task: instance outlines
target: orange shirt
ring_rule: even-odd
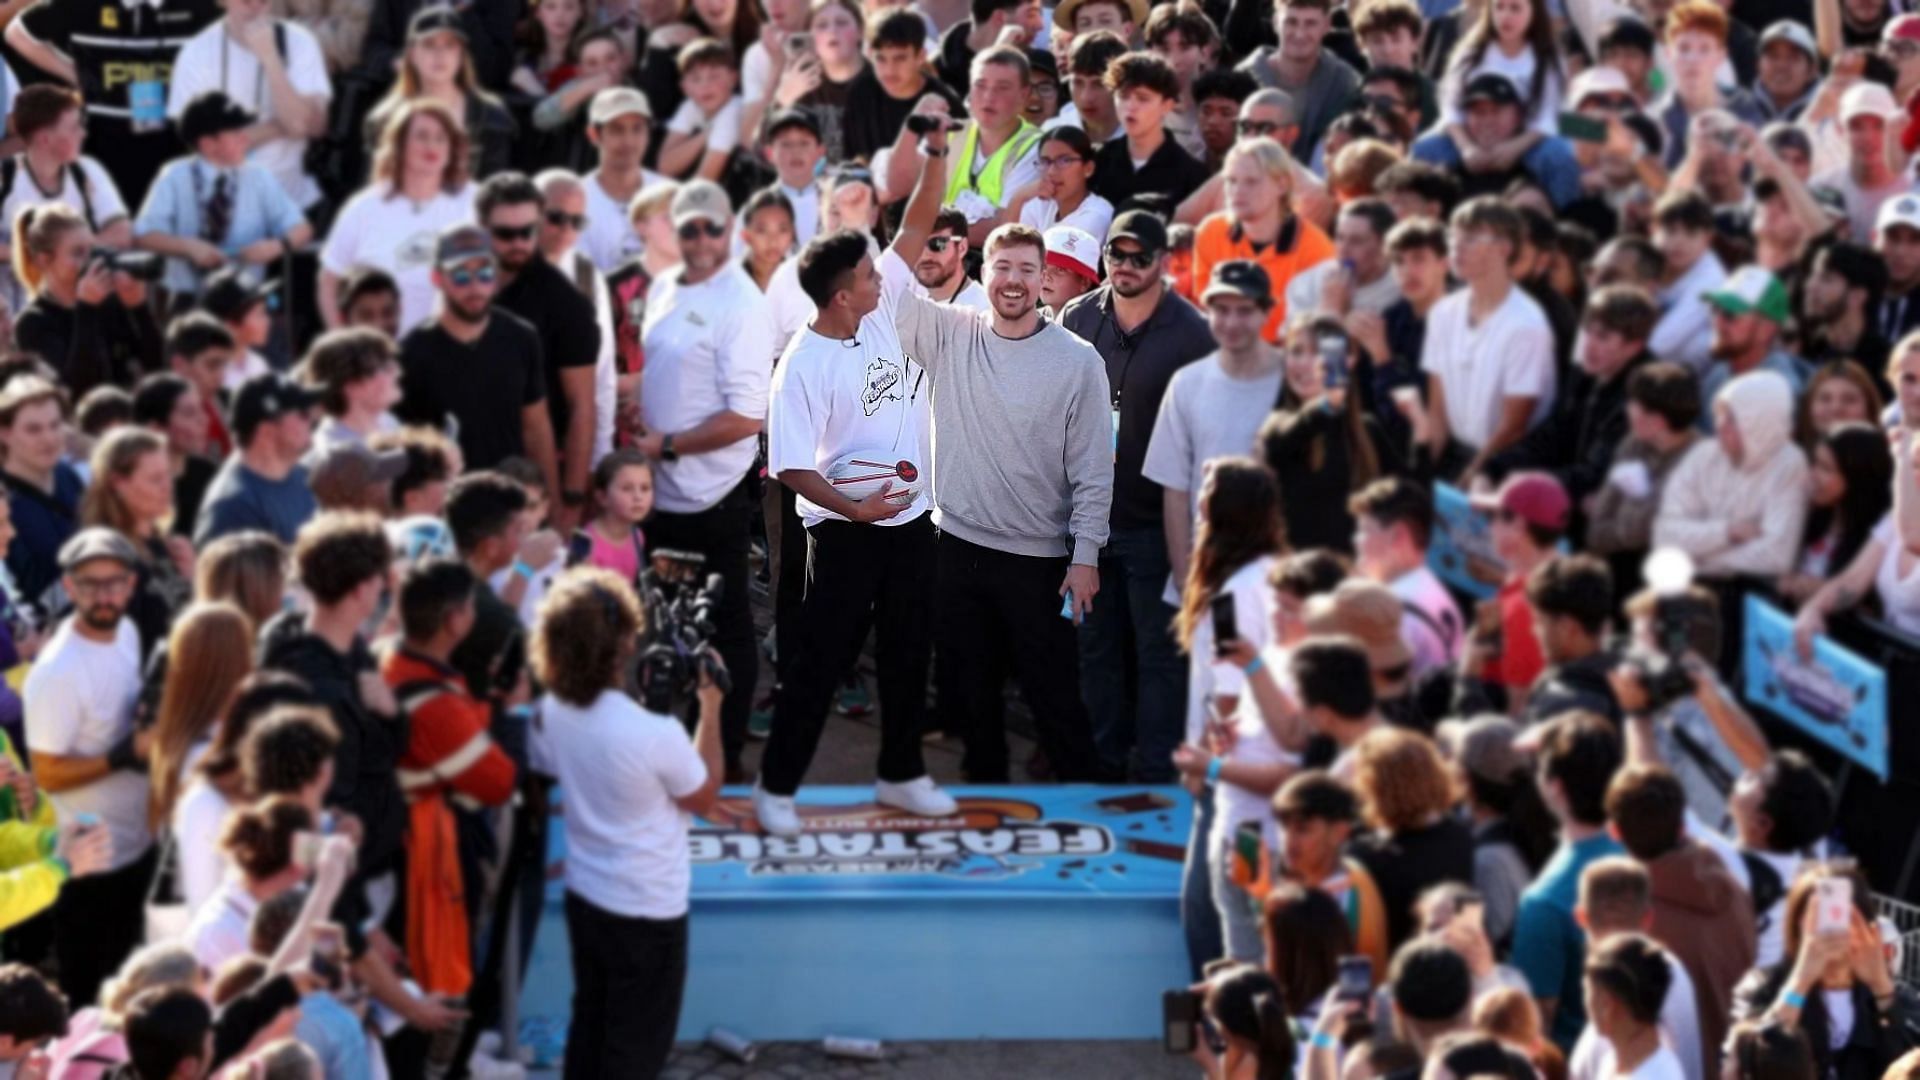
[[[1268,341],[1278,344],[1286,320],[1285,289],[1292,276],[1335,256],[1335,246],[1323,231],[1294,213],[1282,226],[1277,242],[1257,251],[1223,210],[1208,216],[1197,228],[1193,249],[1193,269],[1190,299],[1198,305],[1212,277],[1214,265],[1234,259],[1252,260],[1262,267],[1270,278],[1274,303],[1263,334]]]

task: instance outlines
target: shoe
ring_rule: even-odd
[[[747,737],[751,740],[764,740],[769,739],[774,716],[774,698],[768,696],[755,704],[750,716],[747,728]]]
[[[835,707],[837,713],[844,716],[857,717],[871,714],[874,706],[872,697],[863,679],[857,674],[850,677],[849,681],[842,686],[838,694]]]
[[[929,776],[924,775],[909,781],[898,783],[880,781],[876,783],[875,796],[876,802],[924,817],[948,817],[957,814],[959,809],[956,800],[936,785]]]
[[[779,796],[768,793],[756,785],[751,796],[756,818],[764,832],[786,838],[797,837],[802,831],[802,824],[797,812],[795,798],[790,796]]]

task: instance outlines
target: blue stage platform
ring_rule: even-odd
[[[1157,1039],[1162,990],[1188,981],[1178,914],[1180,861],[1189,830],[1191,799],[1178,788],[1059,786],[956,788],[963,814],[956,819],[919,819],[872,804],[870,787],[806,788],[800,806],[808,831],[791,841],[760,833],[745,789],[729,789],[713,819],[696,823],[690,972],[680,1035],[692,1040],[721,1025],[755,1040],[814,1040],[830,1033],[888,1040],[971,1039]],[[555,819],[548,900],[522,995],[523,1015],[539,1029],[563,1032],[572,992],[560,884],[564,831]]]

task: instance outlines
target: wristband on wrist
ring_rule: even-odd
[[[1205,777],[1208,784],[1218,784],[1224,764],[1224,758],[1216,756],[1208,764]]]
[[[520,577],[529,582],[533,580],[535,573],[534,568],[523,559],[516,558],[511,568],[511,573]]]
[[[1324,1031],[1314,1031],[1309,1040],[1311,1046],[1316,1049],[1332,1051],[1337,1049],[1337,1043],[1331,1035]]]
[[[1264,657],[1256,655],[1256,657],[1242,668],[1244,674],[1250,677],[1264,668]]]
[[[1781,994],[1781,1002],[1797,1010],[1804,1010],[1807,1003],[1806,997],[1798,991],[1788,987]]]

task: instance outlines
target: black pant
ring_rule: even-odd
[[[807,530],[806,589],[794,635],[781,641],[783,675],[770,740],[761,766],[763,787],[773,795],[793,795],[813,758],[839,678],[856,661],[870,626],[875,624],[882,734],[877,776],[883,781],[901,782],[925,775],[921,746],[932,623],[930,604],[934,571],[934,530],[928,514],[902,526],[883,526],[824,520]]]
[[[705,556],[704,574],[721,574],[724,590],[714,616],[715,632],[713,643],[727,666],[733,685],[722,706],[722,737],[726,768],[732,773],[739,768],[758,676],[758,663],[749,590],[749,524],[757,505],[744,480],[712,507],[690,515],[656,511],[647,523],[648,548],[698,552]]]
[[[1011,672],[1032,714],[1040,745],[1059,781],[1094,780],[1095,759],[1090,720],[1081,698],[1075,623],[1060,615],[1064,601],[1059,591],[1071,561],[1065,556],[1047,558],[1015,555],[980,546],[943,531],[937,541],[937,648],[940,716],[947,732],[961,734],[967,743],[963,766],[967,779],[975,783],[1005,783],[1010,779],[1004,720],[1004,681]]]
[[[565,900],[574,982],[572,1012],[565,1053],[564,1080],[600,1080],[604,1078],[654,1078],[661,1072],[672,1049],[682,1004],[688,959],[688,917],[665,920],[626,917],[607,912],[568,890]]]
[[[95,1003],[100,987],[141,943],[144,933],[144,903],[155,869],[158,854],[151,847],[139,860],[112,872],[69,880],[63,885],[53,910],[55,936],[54,949],[59,965],[59,985],[73,1010]]]
[[[774,622],[777,688],[787,672],[789,659],[797,653],[800,634],[799,615],[807,590],[808,534],[798,513],[793,489],[775,480],[779,518],[780,573],[774,584]]]

